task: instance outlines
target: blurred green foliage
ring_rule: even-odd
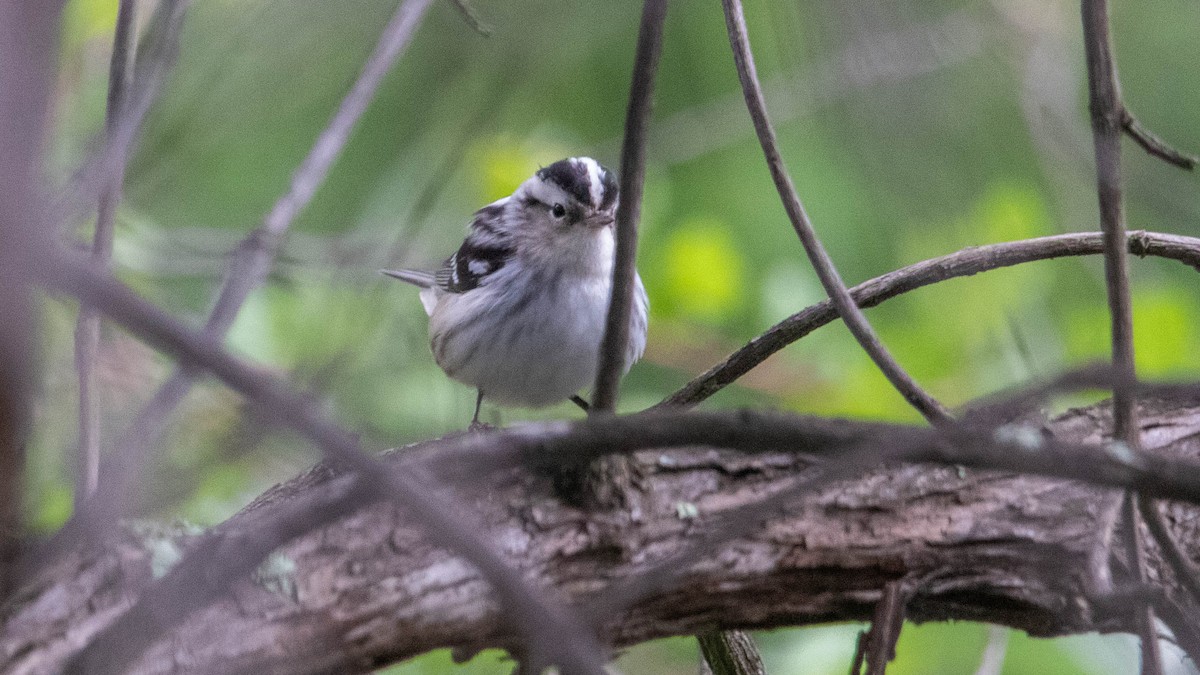
[[[229,340],[234,349],[309,388],[372,448],[381,449],[461,428],[469,417],[475,394],[443,377],[428,354],[425,317],[412,289],[378,276],[378,267],[436,264],[458,244],[472,210],[508,193],[538,166],[572,154],[590,154],[615,169],[640,2],[475,1],[495,35],[475,35],[447,3],[435,3],[407,55],[392,72],[313,203],[298,218],[272,279],[244,308]],[[774,1],[747,6],[751,35],[786,159],[803,200],[844,277],[853,283],[960,247],[1095,227],[1096,214],[1077,8],[1072,2],[1019,0],[864,3]],[[173,77],[150,117],[130,170],[118,224],[117,267],[139,291],[192,321],[201,320],[232,248],[266,213],[353,79],[395,3],[372,0],[195,0]],[[669,18],[649,153],[639,264],[653,303],[649,353],[626,381],[621,404],[629,411],[651,404],[773,323],[823,297],[772,187],[740,99],[718,3],[677,3]],[[902,297],[868,312],[886,342],[918,379],[951,406],[1030,378],[1105,357],[1109,332],[1099,259],[1039,263],[949,282]],[[237,398],[204,383],[178,415],[155,475],[146,481],[144,507],[153,514],[212,524],[314,460],[313,450],[244,418]],[[1193,48],[1200,4],[1187,0],[1115,5],[1114,29],[1124,92],[1132,108],[1150,128],[1186,148],[1200,149],[1200,53]],[[835,324],[793,345],[706,406],[763,405],[822,414],[918,421],[841,327]],[[51,174],[61,181],[81,162],[101,127],[110,35],[116,10],[113,0],[70,0],[65,18]],[[75,308],[55,302],[45,312],[45,384],[31,469],[30,513],[37,526],[50,530],[69,515],[75,407],[70,332]],[[1158,260],[1134,262],[1137,354],[1143,374],[1174,379],[1200,372],[1196,271]],[[1127,147],[1125,164],[1130,227],[1200,235],[1200,194],[1195,179]],[[1133,651],[1122,637],[1040,641],[1012,635],[1004,673],[1129,672]],[[168,363],[110,328],[101,364],[107,434],[116,435],[168,370]],[[987,639],[984,626],[906,627],[896,673],[972,672]],[[845,672],[856,628],[842,626],[762,635],[772,673]],[[619,663],[630,672],[695,672],[695,644],[681,638],[632,649]],[[580,415],[569,403],[544,411],[484,411],[503,421]],[[395,668],[396,673],[434,673],[452,669],[444,653]],[[506,672],[508,666],[485,653],[460,672]]]

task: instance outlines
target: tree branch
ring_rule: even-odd
[[[663,28],[669,0],[644,0],[637,44],[621,154],[620,179],[620,197],[616,217],[616,246],[611,297],[602,338],[591,408],[595,412],[602,413],[615,411],[620,379],[623,373],[628,345],[636,269],[637,239],[644,184],[646,135],[653,102],[654,82],[661,54]]]
[[[491,36],[493,29],[486,23],[481,18],[478,13],[470,3],[466,0],[451,0],[452,3],[460,13],[471,28],[481,35],[486,37]]]
[[[1172,534],[1168,530],[1157,502],[1139,495],[1138,508],[1154,542],[1160,547],[1162,556],[1169,564],[1179,586],[1187,592],[1188,601],[1193,605],[1200,607],[1200,573],[1195,564],[1182,550]]]
[[[52,256],[44,252],[28,262],[43,283],[94,305],[117,323],[191,367],[207,369],[241,394],[263,417],[293,429],[322,449],[326,456],[357,472],[372,498],[391,500],[438,535],[437,542],[454,550],[479,569],[495,591],[528,645],[533,663],[554,662],[570,673],[602,673],[599,645],[578,619],[524,583],[504,562],[471,524],[464,521],[456,508],[423,486],[416,476],[386,471],[378,461],[362,452],[356,438],[327,419],[309,400],[290,391],[283,383],[238,361],[207,335],[196,334],[133,294],[106,271],[65,252]],[[208,603],[237,576],[238,570],[220,566],[202,572],[207,583],[200,587],[192,577],[169,576],[150,588],[151,601],[137,602],[116,621],[98,634],[88,648],[69,663],[68,672],[119,673],[165,630]]]
[[[893,465],[807,492],[773,512],[763,527],[750,529],[683,570],[684,580],[605,620],[615,645],[723,627],[762,628],[870,618],[883,584],[900,577],[912,580],[911,618],[917,621],[958,619],[995,622],[1044,636],[1089,631],[1134,631],[1128,604],[1093,604],[1082,569],[1103,534],[1096,508],[1112,493],[1068,481],[980,471]],[[140,672],[364,672],[437,647],[456,646],[466,651],[513,644],[514,636],[479,576],[440,547],[406,515],[383,503],[347,514],[340,505],[361,478],[322,467],[275,489],[208,535],[179,541],[187,550],[216,538],[242,546],[258,546],[298,513],[328,514],[323,523],[279,551],[294,569],[285,582],[295,593],[276,594],[244,581],[154,645],[136,665]],[[435,475],[442,482],[461,475],[463,457],[446,449],[476,453],[487,444],[524,437],[528,454],[508,446],[506,470],[491,464],[482,479],[452,483],[455,495],[470,505],[481,526],[505,543],[518,573],[582,603],[606,595],[612,585],[634,578],[691,541],[712,521],[791,485],[812,470],[799,449],[837,456],[854,437],[940,434],[931,429],[809,419],[794,425],[791,442],[761,416],[687,414],[701,423],[718,419],[759,434],[753,455],[696,447],[639,453],[638,512],[581,513],[554,497],[550,479],[521,461],[563,452],[567,436],[580,443],[620,432],[666,436],[669,421],[680,443],[690,438],[672,414],[660,425],[648,414],[586,421],[571,435],[563,424],[447,439],[397,451],[385,460],[394,472],[441,468]],[[120,537],[105,547],[79,552],[59,570],[45,570],[0,623],[0,670],[55,671],[81,638],[100,629],[134,600],[151,556],[134,537]],[[1163,461],[1188,463],[1167,471],[1182,481],[1200,453],[1200,407],[1157,404],[1141,416],[1147,429],[1172,429],[1171,435],[1147,434],[1147,447]],[[1048,437],[1069,445],[1098,443],[1110,423],[1103,408],[1073,412],[1047,426]],[[1059,471],[1084,472],[1093,459],[1059,457],[1042,463]],[[1189,555],[1200,555],[1200,536],[1182,540]],[[680,503],[694,505],[694,516],[680,517]],[[795,443],[800,428],[808,428],[808,442]],[[1011,447],[995,456],[1020,460]]]
[[[743,631],[713,631],[698,635],[697,639],[703,656],[713,675],[766,675],[766,671],[758,650],[751,637]]]
[[[213,339],[223,339],[249,296],[265,281],[294,219],[311,200],[344,147],[357,122],[368,106],[380,82],[407,46],[432,0],[403,0],[384,29],[354,84],[293,175],[287,191],[278,199],[259,227],[244,239],[236,250],[204,328],[205,333]],[[170,416],[190,391],[195,374],[181,367],[176,369],[142,409],[116,445],[119,453],[103,476],[106,487],[88,517],[92,526],[107,527],[127,511],[152,447],[168,424]]]
[[[864,282],[849,290],[852,297],[861,308],[872,307],[901,294],[946,280],[1019,264],[1062,257],[1099,254],[1103,252],[1103,236],[1098,233],[1074,233],[968,248],[955,253],[914,264]],[[803,310],[780,322],[668,397],[656,407],[677,406],[692,406],[706,399],[733,382],[775,353],[820,327],[837,320],[838,314],[831,300],[826,300]],[[1200,269],[1200,238],[1140,231],[1127,234],[1128,250],[1135,255],[1161,257],[1175,260]]]
[[[34,362],[36,350],[37,317],[31,294],[27,257],[48,238],[41,225],[45,217],[41,187],[43,143],[49,112],[62,1],[28,3],[21,0],[0,0],[0,116],[0,604],[8,599],[15,581],[16,561],[25,527],[24,510],[25,458],[36,378]]]
[[[125,96],[126,102],[116,125],[107,128],[102,146],[73,176],[69,186],[52,206],[47,220],[52,226],[59,227],[96,205],[113,175],[118,172],[123,174],[130,153],[146,115],[156,100],[177,58],[181,29],[192,0],[163,0],[157,4],[139,46],[133,81]]]
[[[909,593],[903,580],[893,580],[884,584],[881,596],[876,606],[870,631],[866,634],[864,652],[868,675],[884,675],[887,664],[895,658],[895,646],[898,641],[905,617]]]
[[[951,421],[951,416],[939,402],[921,388],[889,353],[851,297],[833,262],[819,240],[795,189],[778,148],[775,133],[768,118],[763,94],[756,72],[740,0],[722,0],[729,38],[746,103],[773,179],[788,216],[802,243],[812,265],[841,318],[860,345],[897,391],[930,422],[939,424]]]
[[[1123,519],[1129,529],[1125,542],[1132,576],[1139,587],[1146,585],[1147,562],[1146,553],[1141,530],[1142,519],[1138,512],[1138,501],[1133,493],[1126,491],[1122,503]],[[1158,636],[1155,614],[1152,604],[1148,602],[1143,602],[1138,605],[1135,613],[1138,634],[1142,644],[1141,665],[1141,675],[1160,675],[1164,672],[1163,661]]]
[[[1198,161],[1196,157],[1185,154],[1174,149],[1163,140],[1141,124],[1127,109],[1122,107],[1122,130],[1149,154],[1173,165],[1188,171],[1193,170]]]
[[[284,397],[282,409],[277,408],[281,392],[228,358],[219,348],[142,306],[102,271],[92,269],[86,262],[67,260],[65,276],[53,275],[49,283],[79,294],[86,300],[113,313],[133,331],[170,352],[215,369],[216,373],[274,415],[305,428],[309,435],[329,433],[299,404]],[[1150,478],[1140,474],[1147,459],[1105,455],[1100,459],[1050,454],[1040,455],[1040,463],[1023,456],[1017,466],[1002,457],[965,457],[943,448],[933,455],[901,455],[908,458],[974,465],[997,466],[1022,470],[1061,471],[1062,464],[1086,468],[1091,476],[1124,486],[1132,482],[1151,494],[1169,497],[1200,493],[1200,483],[1193,486],[1182,480],[1196,469],[1174,466],[1158,466]],[[627,422],[614,418],[613,426],[606,426],[601,418],[586,429],[587,442],[576,439],[554,443],[543,437],[533,437],[537,447],[551,452],[550,458],[573,457],[582,463],[602,452],[611,452],[629,444]],[[698,423],[696,416],[690,416],[686,425],[668,421],[662,426],[648,426],[641,442],[697,443],[729,438],[729,430]],[[475,472],[488,470],[487,455],[479,452],[481,446],[504,447],[504,439],[522,439],[528,430],[481,438],[469,437],[456,441],[461,458],[469,458],[467,464]],[[771,436],[783,431],[757,420],[758,435],[733,438],[739,443],[779,443],[781,438],[794,447],[795,436]],[[886,433],[888,443],[895,443],[914,432],[888,427]],[[653,417],[638,417],[638,428],[646,427]],[[679,438],[677,428],[682,426],[694,435]],[[837,436],[839,432],[823,427],[823,434]],[[224,569],[220,574],[233,578],[233,572]],[[203,605],[205,599],[195,598],[195,606]],[[51,269],[52,265],[38,265],[39,270]],[[520,447],[509,451],[520,455]],[[558,463],[542,457],[541,462]],[[1010,452],[1001,448],[1000,455]],[[539,457],[526,457],[527,462]]]
[[[1082,0],[1083,31],[1087,62],[1091,121],[1095,152],[1101,230],[1104,235],[1105,275],[1111,319],[1112,358],[1119,380],[1114,392],[1114,435],[1136,447],[1138,439],[1131,433],[1136,427],[1134,400],[1131,391],[1136,378],[1133,344],[1132,309],[1129,289],[1124,210],[1121,193],[1120,140],[1123,118],[1123,108],[1110,35],[1107,0]]]
[[[91,308],[84,306],[80,308],[75,334],[75,358],[79,387],[78,438],[74,499],[76,507],[95,491],[98,483],[101,444],[99,403],[94,396],[95,382],[95,366],[100,340],[100,318]],[[106,139],[110,140],[119,123],[126,105],[126,97],[134,75],[132,61],[136,31],[133,24],[137,0],[119,0],[110,65],[105,119]],[[92,245],[93,258],[100,264],[108,264],[112,254],[115,212],[121,197],[125,165],[122,161],[119,168],[107,180],[101,190]]]
[[[1094,146],[1101,231],[1104,236],[1105,278],[1111,325],[1112,361],[1117,378],[1113,391],[1113,437],[1122,441],[1135,451],[1141,448],[1135,393],[1137,379],[1133,337],[1132,305],[1126,249],[1126,228],[1121,180],[1121,133],[1130,117],[1124,108],[1118,78],[1110,28],[1107,0],[1081,0],[1081,10],[1088,77],[1089,105]],[[1139,631],[1142,641],[1142,675],[1160,675],[1163,671],[1153,607],[1146,602],[1139,610]],[[1141,522],[1134,495],[1129,494],[1123,499],[1130,540],[1128,546],[1136,580],[1144,581],[1147,573],[1142,553]]]

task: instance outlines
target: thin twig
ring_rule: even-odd
[[[854,654],[849,672],[850,675],[861,675],[866,656],[865,652],[867,643],[867,636],[868,634],[866,630],[860,630],[857,635]]]
[[[130,291],[105,270],[66,252],[51,255],[45,252],[29,263],[42,282],[91,304],[128,330],[193,367],[208,370],[244,396],[264,418],[291,427],[323,450],[329,458],[356,472],[374,498],[392,500],[438,538],[437,542],[461,554],[489,582],[528,645],[535,663],[559,665],[566,673],[604,673],[601,647],[579,618],[528,586],[446,498],[427,489],[417,473],[398,474],[361,450],[357,438],[326,418],[311,400],[291,391],[284,383],[237,360],[208,335],[192,331]],[[235,577],[218,578],[216,570],[206,569],[201,577],[208,581],[201,586],[192,578],[165,577],[149,588],[144,596],[112,624],[102,630],[72,662],[69,673],[120,673],[160,636],[197,609],[211,602]],[[173,578],[174,587],[164,581]]]
[[[764,96],[757,76],[742,7],[740,0],[722,0],[729,38],[745,99],[774,182],[788,216],[802,243],[812,265],[843,321],[859,343],[897,391],[932,424],[948,423],[953,419],[940,403],[920,387],[889,353],[851,297],[833,262],[821,243],[804,209],[779,151],[774,131],[767,114]]]
[[[364,64],[358,78],[293,175],[287,191],[279,198],[258,228],[243,240],[234,253],[222,285],[203,330],[212,339],[223,339],[249,296],[265,281],[294,218],[309,203],[344,147],[357,122],[370,103],[380,82],[409,43],[432,0],[403,0],[383,30],[373,51]],[[118,442],[119,454],[112,463],[112,472],[105,470],[103,483],[112,483],[99,496],[101,500],[89,514],[89,519],[102,528],[126,511],[135,491],[130,489],[144,472],[150,450],[167,426],[170,416],[190,391],[194,375],[185,368],[177,368],[143,408]]]
[[[871,628],[867,635],[867,646],[865,650],[867,675],[884,675],[887,665],[895,656],[895,646],[898,640],[904,620],[906,603],[909,592],[905,587],[903,580],[895,580],[885,584],[880,601],[877,604]]]
[[[1071,256],[1093,255],[1103,252],[1103,238],[1100,233],[1090,232],[1058,235],[969,248],[908,266],[862,283],[849,291],[859,307],[872,307],[901,294],[942,281],[1029,262]],[[831,301],[827,300],[802,310],[772,327],[665,399],[655,407],[693,406],[711,396],[736,380],[772,355],[820,327],[836,320],[839,316]],[[1136,255],[1161,257],[1176,260],[1193,267],[1200,267],[1200,238],[1140,231],[1128,233],[1128,249]]]
[[[1088,74],[1092,132],[1094,142],[1101,231],[1104,235],[1105,278],[1111,321],[1112,359],[1119,380],[1114,390],[1114,436],[1136,447],[1138,440],[1134,431],[1137,427],[1135,402],[1130,390],[1136,380],[1134,356],[1132,316],[1126,249],[1126,228],[1121,189],[1120,146],[1123,112],[1110,33],[1107,0],[1083,0],[1081,5]]]
[[[56,226],[70,222],[77,216],[94,207],[114,172],[122,172],[147,114],[155,102],[177,58],[183,22],[192,0],[163,0],[157,4],[138,46],[134,79],[125,96],[121,114],[116,125],[106,130],[103,145],[75,174],[69,182],[69,186],[50,209],[49,223]]]
[[[1111,325],[1112,358],[1116,379],[1113,389],[1113,436],[1135,452],[1141,449],[1135,390],[1137,381],[1134,351],[1132,308],[1126,247],[1126,229],[1121,181],[1121,136],[1127,116],[1123,106],[1110,29],[1107,0],[1081,0],[1081,12],[1088,76],[1089,103],[1095,159],[1101,230],[1104,236],[1105,278]],[[1161,675],[1162,669],[1153,606],[1145,604],[1138,609],[1142,648],[1142,675]],[[1144,581],[1146,576],[1139,515],[1134,495],[1126,494],[1124,510],[1129,529],[1131,559],[1137,580]]]
[[[1122,129],[1129,136],[1149,154],[1175,166],[1189,171],[1193,170],[1199,160],[1194,156],[1185,154],[1171,147],[1163,140],[1141,124],[1127,109],[1122,107]]]
[[[991,49],[1003,32],[985,18],[986,9],[967,5],[928,20],[873,30],[873,40],[850,40],[846,47],[819,60],[773,74],[762,82],[775,124],[812,117],[818,110],[827,109],[882,84],[898,86],[955,66]],[[653,124],[649,133],[649,150],[661,164],[671,166],[687,163],[741,143],[745,131],[738,124],[745,116],[745,103],[740,91],[667,112]],[[599,143],[600,148],[619,148],[619,139]]]
[[[1147,565],[1136,499],[1131,491],[1126,491],[1122,507],[1123,519],[1129,530],[1126,538],[1127,558],[1137,586],[1145,586]],[[1142,647],[1141,671],[1142,675],[1162,675],[1164,671],[1153,605],[1148,602],[1142,602],[1137,609],[1137,625]]]
[[[135,59],[136,68],[118,58],[118,39],[114,38],[114,52],[110,70],[109,107],[120,98],[119,115],[106,114],[106,125],[103,146],[76,174],[64,196],[50,210],[49,223],[55,225],[68,222],[76,211],[88,203],[99,203],[95,240],[111,251],[111,213],[105,213],[115,208],[128,159],[145,117],[157,98],[177,57],[183,22],[192,0],[163,0],[156,7],[136,53],[126,57]],[[99,338],[99,322],[93,318],[89,327],[83,320],[93,310],[83,305],[76,339],[77,349],[76,359],[80,373],[80,460],[76,465],[75,513],[80,513],[81,501],[93,496],[99,482],[100,422],[90,419],[99,414],[94,403],[94,378],[91,373]],[[113,90],[114,69],[123,67],[125,76],[133,80],[119,90]],[[122,15],[123,3],[118,11],[118,33],[121,29]],[[134,27],[128,24],[124,30],[132,31]]]
[[[974,675],[1001,675],[1008,646],[1010,629],[1005,626],[991,624],[988,628],[988,639],[978,667]]]
[[[1192,661],[1193,664],[1200,664],[1200,632],[1197,628],[1193,614],[1186,610],[1164,592],[1155,594],[1155,600],[1152,604],[1157,615],[1171,632],[1176,643]]]
[[[1126,584],[1112,590],[1106,594],[1088,598],[1089,603],[1100,617],[1111,616],[1125,619],[1129,614],[1129,606],[1149,605],[1154,607],[1174,636],[1177,644],[1196,663],[1200,663],[1200,631],[1198,631],[1193,617],[1173,599],[1162,586]]]
[[[1200,606],[1200,570],[1180,547],[1176,539],[1168,530],[1157,502],[1142,495],[1138,495],[1138,509],[1155,543],[1159,548],[1164,559],[1170,566],[1178,582],[1188,593],[1192,604]]]
[[[470,3],[466,0],[451,0],[452,4],[457,8],[470,27],[478,33],[486,37],[490,37],[493,32],[493,28],[482,20],[478,13]]]
[[[607,413],[615,410],[620,379],[623,373],[628,345],[636,268],[637,240],[644,184],[646,135],[653,102],[654,83],[662,48],[663,27],[668,7],[668,0],[645,0],[634,58],[634,66],[627,110],[620,166],[620,200],[616,215],[616,248],[611,297],[598,359],[597,375],[590,407],[594,413]]]
[[[99,405],[95,395],[95,364],[98,352],[101,326],[99,317],[90,307],[82,306],[78,317],[75,338],[75,359],[79,385],[78,438],[74,499],[76,507],[96,490],[98,480],[101,443]],[[119,0],[110,65],[106,110],[106,134],[110,135],[116,130],[126,104],[125,98],[134,76],[132,58],[134,54],[136,0]],[[97,263],[107,265],[112,255],[115,213],[122,192],[124,173],[124,161],[119,168],[109,176],[100,195],[92,247],[93,256]]]

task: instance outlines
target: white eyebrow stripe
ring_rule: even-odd
[[[549,206],[555,203],[568,203],[569,195],[555,184],[546,181],[536,176],[529,180],[522,186],[525,195],[530,196]]]
[[[601,167],[596,161],[590,158],[582,158],[581,161],[586,165],[590,182],[590,189],[591,205],[596,208],[601,204],[603,197],[603,186],[601,178]]]

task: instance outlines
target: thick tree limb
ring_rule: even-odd
[[[870,618],[885,583],[902,577],[913,584],[908,616],[915,621],[959,619],[999,622],[1037,635],[1134,630],[1136,620],[1127,603],[1093,603],[1085,571],[1098,539],[1104,537],[1099,507],[1112,492],[1067,481],[992,472],[896,465],[802,494],[749,531],[688,568],[683,581],[607,618],[607,634],[619,645],[719,628],[757,628]],[[514,644],[515,638],[479,574],[440,548],[391,505],[378,503],[294,540],[283,548],[291,593],[275,594],[246,581],[235,586],[225,598],[192,615],[171,637],[157,641],[138,664],[139,672],[296,673],[361,672],[444,645],[471,649]],[[455,489],[525,579],[553,588],[580,604],[653,566],[700,534],[712,519],[786,488],[812,469],[800,455],[786,452],[738,453],[695,448],[639,453],[637,508],[588,514],[565,505],[552,494],[550,478],[520,467],[490,471],[486,478]],[[73,649],[127,608],[149,572],[151,553],[138,537],[122,536],[102,549],[75,554],[34,580],[0,618],[0,670],[16,673],[55,672]],[[317,504],[336,505],[359,478],[320,468],[270,491],[236,517],[200,538],[180,538],[182,547],[216,536],[226,541],[250,538]],[[1200,457],[1200,407],[1153,405],[1141,415],[1146,446],[1165,460]],[[1047,427],[1057,439],[1071,443],[1098,443],[1111,422],[1105,407],[1071,413]],[[1200,508],[1173,504],[1169,520],[1188,556],[1200,557]],[[387,459],[393,465],[421,461],[439,445],[427,444]],[[1159,583],[1170,584],[1163,561],[1151,558]],[[843,434],[861,432],[859,423],[844,422]]]

